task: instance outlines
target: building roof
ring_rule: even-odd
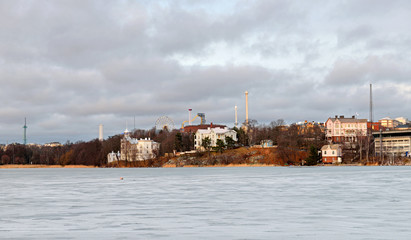
[[[380,131],[376,131],[372,132],[374,138],[378,138],[380,135],[381,132],[382,137],[394,137],[407,136],[411,137],[411,129],[407,129],[405,130],[394,130]]]
[[[225,125],[223,125],[210,123],[210,124],[191,125],[183,126],[185,127],[181,130],[184,132],[195,132],[199,129],[205,129],[217,127],[223,128],[227,126]]]
[[[342,146],[339,144],[333,144],[329,145],[325,145],[320,149],[323,150],[327,150],[329,149],[334,150],[338,150],[339,146],[340,147]]]
[[[217,127],[217,128],[199,129],[197,131],[198,133],[203,134],[208,134],[212,132],[216,133],[217,134],[224,134],[228,132],[233,131],[226,128],[221,128]]]
[[[339,117],[335,118],[331,118],[331,117],[327,120],[332,120],[330,121],[334,122],[338,119],[341,123],[367,123],[368,121],[367,119],[363,119],[351,118],[346,118],[342,116],[343,117],[337,118]]]

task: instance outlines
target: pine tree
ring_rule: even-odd
[[[313,146],[310,147],[310,151],[309,155],[306,160],[306,164],[310,166],[315,165],[317,165],[318,161],[318,156],[317,149]]]

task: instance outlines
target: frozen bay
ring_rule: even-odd
[[[0,169],[0,239],[408,239],[411,235],[411,167],[348,167],[251,167],[229,168],[178,168],[78,169],[62,168],[14,169]]]

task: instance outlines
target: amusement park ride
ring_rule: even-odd
[[[197,117],[200,117],[201,118],[201,122],[200,124],[202,125],[206,123],[205,114],[206,113],[197,113],[197,114],[193,119],[184,121],[183,120],[181,128],[183,129],[184,128],[184,124],[188,122],[189,122],[190,125]]]
[[[167,116],[162,116],[158,118],[155,125],[157,130],[166,130],[171,131],[175,128],[173,120]],[[184,121],[182,122],[181,129],[184,129],[184,125],[188,122],[190,126],[192,122],[198,118],[202,119],[201,120],[200,124],[202,125],[206,124],[206,122],[205,113],[197,113],[197,114],[193,119]],[[189,119],[191,118],[190,116]]]

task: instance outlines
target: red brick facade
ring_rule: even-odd
[[[196,125],[192,125],[184,126],[184,129],[183,127],[182,132],[190,133],[194,133],[199,129],[217,128],[217,127],[221,128],[225,128],[227,126],[223,125],[220,125],[211,123],[211,124]]]
[[[323,157],[322,159],[323,163],[332,163],[337,162],[337,157]]]

